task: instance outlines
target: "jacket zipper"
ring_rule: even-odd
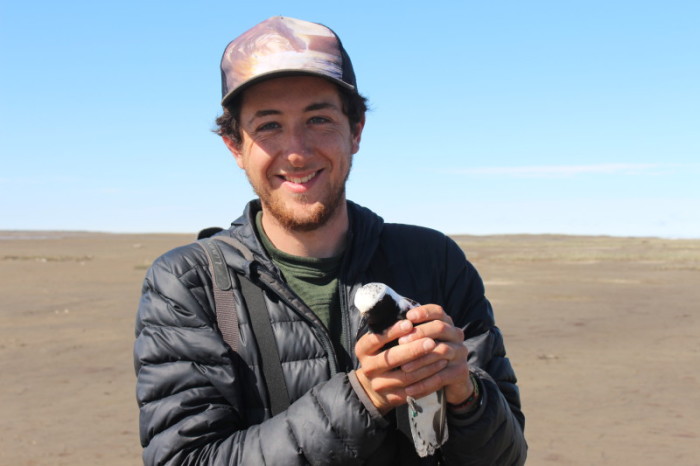
[[[342,324],[342,333],[345,340],[343,344],[350,358],[350,367],[347,369],[352,369],[356,362],[356,358],[354,352],[354,342],[352,332],[352,325],[350,314],[349,290],[353,289],[348,278],[349,270],[348,259],[352,254],[351,248],[354,241],[352,227],[347,231],[346,242],[347,246],[340,268],[340,272],[338,278],[339,295]]]
[[[339,280],[339,288],[340,306],[344,338],[344,347],[350,356],[351,364],[355,364],[353,362],[355,358],[353,348],[353,343],[351,322],[348,290],[348,286],[343,284],[343,280]]]

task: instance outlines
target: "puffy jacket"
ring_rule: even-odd
[[[344,348],[333,347],[327,330],[311,310],[288,288],[257,238],[253,224],[260,203],[254,200],[224,234],[234,237],[247,247],[246,257],[228,244],[220,244],[229,269],[246,276],[263,288],[291,402],[289,409],[271,418],[256,342],[253,336],[248,315],[237,289],[235,295],[241,342],[236,354],[224,341],[217,327],[211,279],[204,251],[195,243],[174,249],[157,259],[147,273],[137,317],[134,355],[144,463],[148,465],[177,464],[215,465],[388,464],[420,464],[411,443],[387,420],[367,409],[351,384],[347,374],[359,365],[352,349],[360,326],[359,314],[352,304],[354,293],[362,284],[380,279],[400,293],[422,303],[441,304],[457,325],[464,329],[470,367],[478,376],[483,397],[479,410],[464,420],[448,416],[449,440],[427,464],[523,464],[527,448],[523,433],[524,423],[515,374],[505,354],[505,349],[480,277],[456,243],[441,233],[419,227],[384,223],[379,216],[349,201],[350,230],[339,279]]]

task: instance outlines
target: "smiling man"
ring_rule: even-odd
[[[218,234],[220,248],[232,285],[236,332],[234,342],[224,337],[217,318],[216,295],[205,250],[198,243],[178,248],[160,257],[147,272],[137,318],[135,354],[144,464],[273,465],[330,464],[523,464],[525,459],[524,423],[516,381],[481,280],[458,246],[443,234],[425,228],[384,223],[378,215],[346,199],[345,186],[365,123],[366,100],[359,94],[351,61],[336,34],[323,25],[277,16],[257,25],[228,44],[221,62],[223,101],[217,130],[258,196],[232,226]],[[381,334],[366,331],[352,298],[363,284],[380,281],[421,304]],[[425,453],[406,432],[407,402],[439,391],[444,394],[447,434]],[[265,340],[256,324],[261,316],[271,331]],[[279,378],[269,376],[270,365],[281,367]],[[277,355],[272,365],[265,356],[272,347]],[[245,291],[247,283],[260,294],[255,298]]]
[[[329,257],[339,252],[342,247],[342,239],[348,228],[348,217],[345,199],[345,183],[349,174],[353,154],[358,151],[364,121],[351,124],[343,111],[343,105],[336,85],[323,78],[312,76],[295,76],[267,80],[251,87],[241,96],[240,118],[241,124],[241,141],[224,136],[224,141],[246,174],[262,205],[262,225],[269,238],[281,249],[300,256]],[[327,250],[310,251],[309,248],[331,248]]]

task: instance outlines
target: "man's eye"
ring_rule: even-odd
[[[267,131],[279,128],[280,126],[278,123],[274,122],[268,122],[258,126],[257,130],[258,132],[263,131]]]
[[[309,119],[309,123],[314,124],[322,124],[326,123],[330,121],[328,118],[322,117],[316,116],[318,117],[313,117]]]

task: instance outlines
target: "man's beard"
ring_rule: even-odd
[[[339,186],[334,185],[330,186],[330,191],[328,195],[316,203],[313,207],[309,206],[303,209],[295,206],[287,206],[284,201],[273,195],[266,189],[258,189],[251,183],[263,206],[266,213],[269,213],[285,230],[300,232],[310,232],[325,225],[334,216],[345,201],[345,186],[350,170]],[[296,199],[303,204],[307,202],[307,195],[299,194]]]

